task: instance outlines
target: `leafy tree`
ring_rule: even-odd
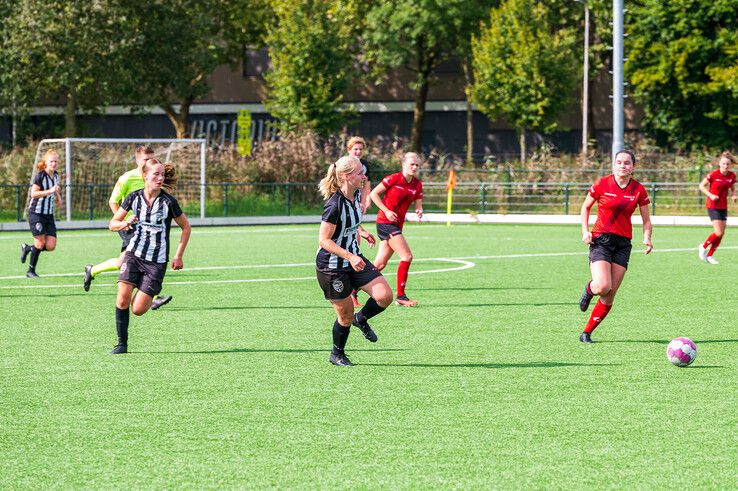
[[[507,0],[498,8],[492,10],[489,21],[472,43],[475,82],[472,96],[475,102],[490,119],[503,118],[515,127],[520,139],[521,160],[525,161],[525,132],[531,130],[547,132],[555,128],[557,115],[566,105],[577,83],[579,75],[575,34],[572,29],[558,25],[554,13],[542,3],[531,0]]]
[[[429,87],[433,80],[433,71],[452,54],[456,52],[465,34],[470,28],[470,23],[463,20],[467,18],[467,9],[469,4],[468,0],[398,0],[391,2],[379,2],[367,12],[364,35],[365,55],[368,61],[373,64],[373,74],[378,78],[391,69],[403,67],[414,73],[415,78],[411,85],[415,92],[415,97],[410,149],[417,152],[421,150],[421,142],[425,111]]]
[[[312,130],[324,136],[345,124],[346,113],[342,109],[344,94],[352,77],[352,54],[354,35],[353,23],[347,21],[354,13],[350,3],[331,0],[308,0],[301,2],[281,0],[274,5],[277,22],[270,28],[266,39],[273,68],[265,76],[268,94],[266,106],[279,121],[281,128],[287,131],[302,132]]]
[[[79,109],[94,111],[109,103],[115,92],[121,50],[124,41],[120,33],[123,20],[114,4],[114,0],[20,0],[10,8],[5,8],[8,14],[3,23],[3,39],[0,45],[3,99],[12,101],[15,106],[22,108],[32,104],[60,101],[65,105],[65,136],[75,136],[77,128],[75,115]]]
[[[738,70],[738,36],[734,28],[738,22],[738,4],[733,0],[682,0],[678,2],[665,2],[658,0],[642,0],[633,8],[632,24],[626,46],[628,61],[625,66],[637,100],[644,108],[645,114],[643,128],[661,146],[668,146],[680,149],[728,147],[738,141],[738,92],[735,81]]]
[[[269,8],[266,0],[216,0],[205,2],[198,0],[154,0],[143,4],[136,0],[121,0],[127,13],[130,42],[126,54],[127,73],[124,80],[131,103],[155,105],[162,108],[174,127],[177,138],[186,137],[190,107],[195,100],[209,93],[208,77],[220,65],[228,63],[235,64],[241,59],[245,44],[259,44],[269,17]]]

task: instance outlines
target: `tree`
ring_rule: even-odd
[[[190,107],[195,100],[209,93],[208,76],[220,65],[228,63],[234,64],[242,58],[244,45],[260,43],[269,15],[267,0],[215,0],[208,2],[197,0],[158,0],[147,2],[145,8],[136,0],[120,0],[124,3],[128,21],[127,30],[130,34],[130,42],[126,55],[127,74],[125,81],[130,103],[154,105],[161,107],[174,127],[177,138],[186,137]]]
[[[96,111],[110,102],[115,92],[120,66],[120,54],[124,41],[121,35],[123,20],[112,0],[18,0],[3,23],[4,38],[0,47],[2,61],[4,99],[10,99],[16,107],[60,101],[65,105],[65,136],[75,136],[77,131],[76,114],[79,109]]]
[[[415,96],[410,151],[420,152],[426,100],[434,69],[456,51],[469,23],[463,22],[466,17],[467,0],[398,0],[391,2],[381,2],[372,7],[367,13],[364,37],[367,60],[373,64],[373,73],[378,79],[389,70],[403,66],[415,74],[415,78],[411,86],[415,91]]]
[[[735,76],[738,71],[738,36],[734,30],[738,19],[738,4],[733,0],[685,0],[678,2],[664,2],[657,0],[642,0],[634,9],[632,26],[626,47],[628,60],[625,67],[637,100],[644,108],[643,130],[654,139],[657,145],[681,149],[708,148],[717,149],[734,145],[738,138],[738,93]]]
[[[280,127],[285,130],[301,132],[312,130],[321,135],[325,136],[345,124],[346,113],[341,109],[344,95],[352,76],[352,42],[354,38],[352,23],[346,20],[355,14],[349,3],[331,0],[307,0],[303,2],[280,0],[274,5],[277,22],[269,29],[266,39],[273,68],[265,75],[268,96],[265,103],[271,114],[278,118]]]
[[[507,0],[498,8],[492,10],[488,25],[484,26],[479,37],[475,37],[472,44],[475,82],[473,92],[473,100],[490,119],[503,118],[515,127],[520,139],[521,162],[526,158],[525,133],[529,130],[548,132],[556,127],[556,118],[567,103],[578,81],[579,75],[575,33],[569,28],[563,28],[555,23],[553,12],[542,3],[531,0]]]

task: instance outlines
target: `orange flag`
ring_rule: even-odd
[[[446,188],[447,192],[456,188],[456,177],[454,169],[451,169],[449,172]]]

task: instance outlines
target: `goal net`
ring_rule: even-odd
[[[33,168],[31,183],[36,173],[35,163],[41,160],[49,149],[55,150],[59,157],[58,169],[60,186],[65,210],[57,210],[57,219],[80,220],[106,219],[111,216],[108,200],[119,175],[136,167],[134,150],[141,145],[150,145],[159,161],[176,165],[177,183],[174,193],[184,212],[193,217],[204,217],[205,200],[206,139],[114,139],[92,138],[66,138],[61,139],[44,139],[39,143]]]

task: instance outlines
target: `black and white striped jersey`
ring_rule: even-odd
[[[156,263],[167,263],[169,251],[169,237],[172,219],[180,216],[182,211],[176,199],[162,190],[151,204],[147,203],[144,194],[144,190],[140,189],[131,193],[126,197],[121,205],[126,211],[130,211],[139,219],[135,227],[135,231],[125,251],[133,253],[136,257]]]
[[[29,205],[28,211],[32,213],[43,214],[48,214],[50,215],[54,213],[56,194],[50,194],[50,195],[39,198],[32,199]],[[42,191],[46,191],[59,184],[59,177],[58,172],[54,172],[53,176],[51,176],[45,171],[40,171],[34,176],[32,184],[37,185]]]
[[[360,200],[360,193],[357,189],[353,201],[346,198],[340,190],[326,201],[322,217],[322,221],[335,224],[336,228],[331,238],[337,245],[355,255],[360,253],[356,237],[358,229],[362,219]],[[323,248],[319,248],[316,259],[317,268],[342,269],[352,268],[349,261],[330,253]]]

